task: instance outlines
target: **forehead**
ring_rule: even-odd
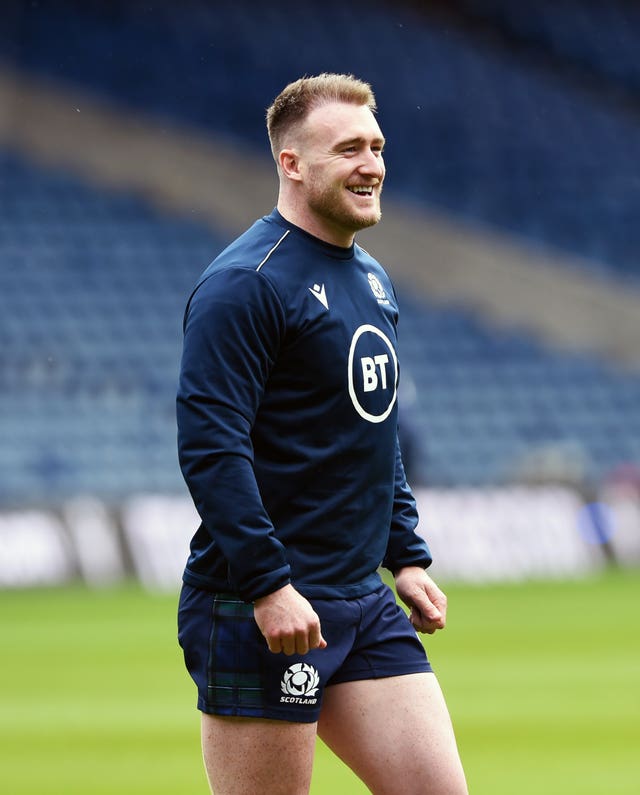
[[[384,138],[373,112],[365,105],[358,105],[340,102],[329,102],[317,106],[310,111],[304,123],[304,130],[307,140],[315,144],[326,146],[330,146],[340,141],[347,141],[359,139],[367,141],[383,141]]]

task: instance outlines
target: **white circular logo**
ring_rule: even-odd
[[[348,382],[349,394],[355,409],[362,418],[373,423],[379,423],[385,420],[391,412],[397,398],[398,363],[395,351],[391,342],[386,335],[373,325],[365,324],[356,329],[351,342],[348,363]]]
[[[382,285],[379,279],[373,273],[369,272],[367,275],[371,289],[374,295],[377,299],[382,300],[386,299],[386,294]]]
[[[312,665],[300,662],[291,665],[285,672],[282,679],[281,686],[282,692],[288,695],[299,697],[310,697],[315,696],[319,685],[319,673]]]

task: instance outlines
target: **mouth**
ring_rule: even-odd
[[[354,194],[360,196],[369,197],[373,196],[374,188],[373,186],[352,185],[347,187],[347,191],[348,190]]]

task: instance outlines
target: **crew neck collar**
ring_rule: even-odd
[[[355,242],[348,247],[342,247],[326,242],[289,221],[281,214],[276,207],[271,214],[265,217],[266,221],[271,221],[303,237],[321,249],[327,254],[333,258],[346,260],[350,259],[354,256]]]

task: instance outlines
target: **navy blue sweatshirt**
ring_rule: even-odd
[[[396,351],[397,302],[391,282],[379,263],[355,243],[348,249],[327,244],[288,222],[274,209],[223,251],[204,272],[189,299],[184,320],[184,344],[177,404],[179,463],[202,523],[193,538],[183,581],[206,590],[234,592],[250,602],[291,582],[305,596],[323,598],[361,596],[378,587],[380,564],[394,571],[409,564],[426,567],[432,562],[428,547],[415,530],[418,520],[415,502],[405,479],[397,438],[397,389],[399,370]]]

